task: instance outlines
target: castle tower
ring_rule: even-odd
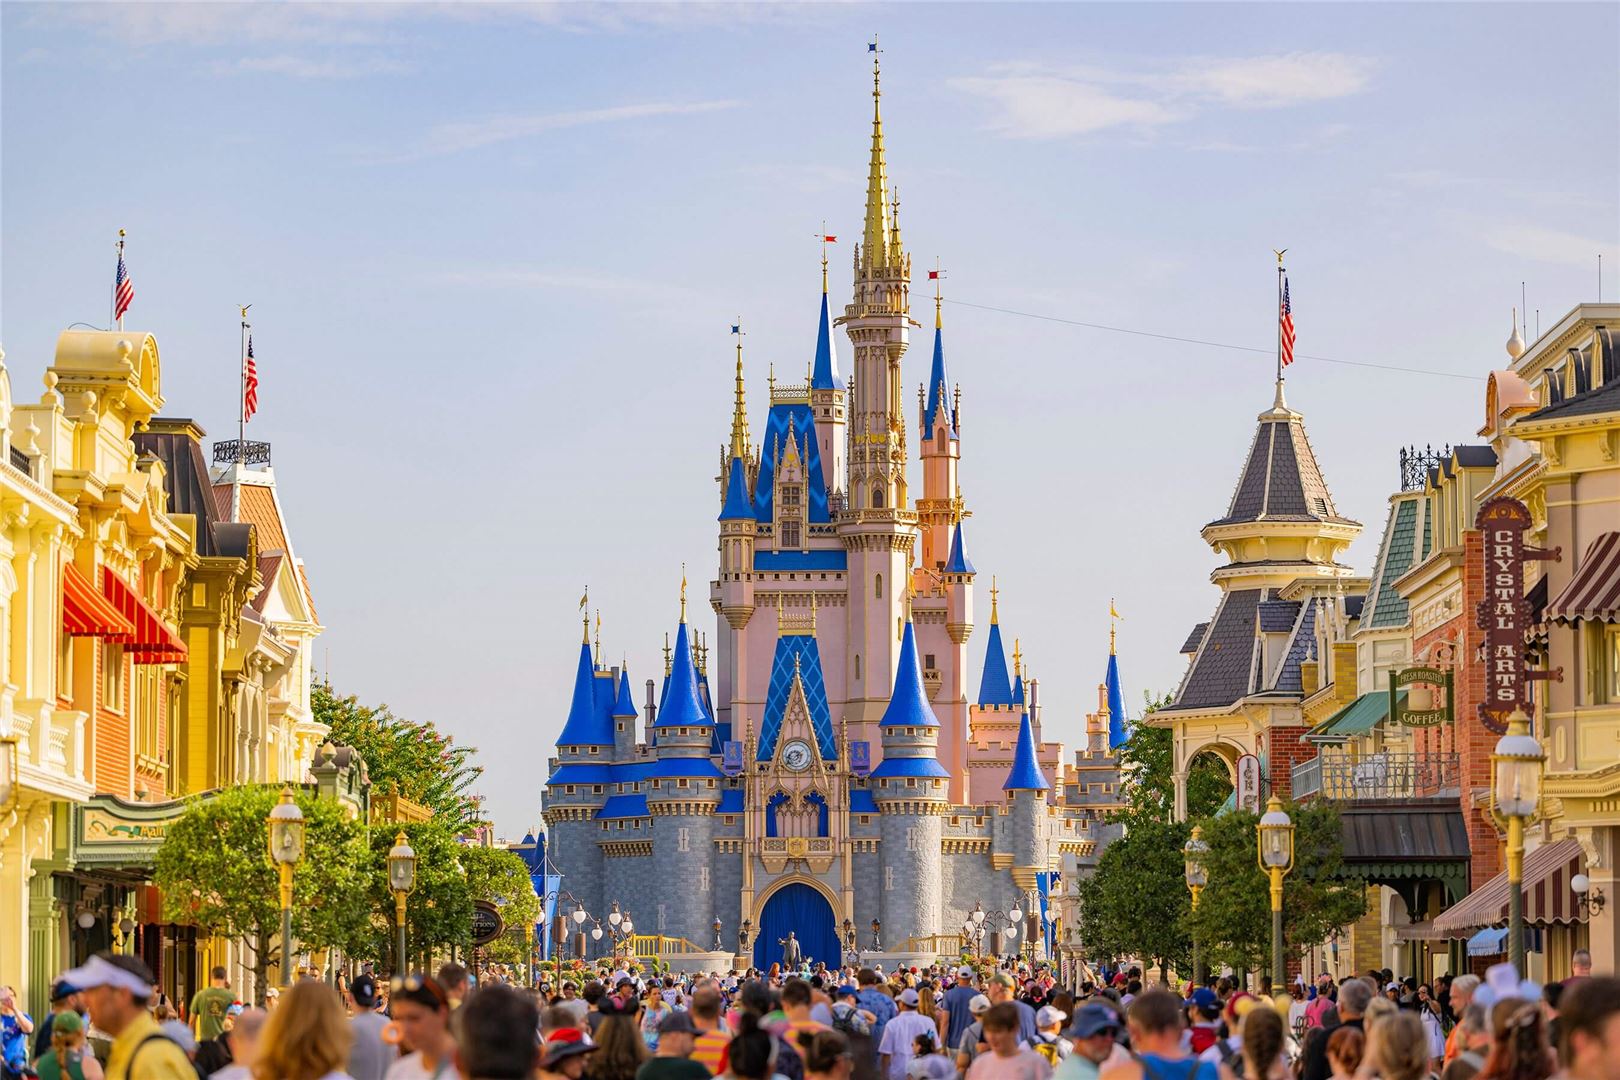
[[[930,377],[920,396],[920,452],[923,468],[923,496],[916,504],[922,540],[921,566],[936,571],[941,571],[949,555],[963,510],[958,479],[959,447],[958,412],[947,376],[943,345],[941,297],[936,293],[936,324]]]
[[[940,584],[946,596],[946,632],[950,647],[950,658],[941,674],[942,684],[935,696],[936,710],[942,724],[938,756],[950,775],[949,796],[954,805],[968,802],[967,744],[970,740],[966,681],[968,668],[967,642],[973,628],[973,582],[976,571],[966,552],[962,521],[958,520],[953,528],[949,554],[939,576]]]
[[[605,761],[614,751],[616,743],[612,717],[604,713],[596,696],[597,681],[589,637],[589,623],[587,618],[576,673],[576,678],[568,716],[557,743],[558,762],[547,782],[544,819],[557,851],[566,852],[565,860],[559,860],[559,869],[569,877],[570,891],[589,902],[600,895],[604,884],[604,858],[597,841],[596,815],[605,802],[611,769]]]
[[[1013,764],[1003,785],[1011,800],[1008,825],[1009,846],[1013,857],[1012,875],[1019,888],[1033,891],[1036,887],[1035,873],[1047,871],[1048,857],[1045,840],[1046,796],[1051,786],[1039,764],[1033,728],[1026,712],[1021,717]]]
[[[903,596],[916,542],[916,515],[908,507],[906,441],[901,399],[901,360],[908,344],[910,261],[904,250],[887,180],[878,66],[874,55],[874,113],[864,230],[855,254],[854,297],[837,323],[847,331],[853,347],[853,387],[850,393],[846,507],[837,517],[837,532],[847,551],[849,583],[845,722],[848,739],[873,741],[874,729],[887,704],[899,643]]]
[[[702,945],[711,939],[710,923],[714,912],[713,875],[715,816],[723,775],[709,756],[715,728],[702,703],[685,611],[685,585],[683,581],[680,617],[665,700],[652,730],[655,760],[648,768],[645,787],[648,810],[653,820],[652,889],[647,882],[626,883],[623,892],[647,898],[653,909],[636,911],[636,923],[648,932],[683,938]]]
[[[636,743],[636,722],[638,714],[632,698],[627,667],[618,671],[618,693],[612,712],[614,727],[614,760],[619,762],[632,760]]]
[[[819,314],[816,348],[810,383],[810,402],[815,421],[816,435],[830,490],[841,493],[844,489],[846,471],[847,433],[847,392],[845,382],[839,373],[830,318],[826,253],[823,245],[822,264],[822,293]]]
[[[719,662],[720,698],[718,705],[720,726],[727,734],[738,729],[734,713],[741,713],[740,703],[748,668],[747,635],[743,632],[753,614],[755,603],[754,558],[757,540],[757,525],[749,481],[749,442],[743,373],[741,329],[738,325],[734,390],[734,403],[729,456],[722,481],[724,485],[723,504],[719,516],[718,608],[731,632],[721,634]]]
[[[907,939],[940,933],[942,917],[942,815],[946,813],[949,775],[935,755],[940,724],[926,700],[913,625],[909,619],[904,626],[893,693],[880,722],[884,759],[871,774],[878,811],[884,877],[880,884],[882,921],[895,948]]]

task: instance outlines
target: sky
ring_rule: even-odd
[[[883,45],[885,131],[905,242],[918,266],[946,268],[946,355],[962,394],[962,482],[981,614],[997,574],[1004,632],[1019,637],[1043,696],[1045,737],[1078,745],[1107,659],[1110,596],[1118,605],[1120,665],[1129,698],[1174,690],[1186,665],[1177,648],[1217,600],[1201,526],[1224,513],[1259,412],[1271,404],[1277,248],[1286,248],[1300,356],[1287,381],[1340,511],[1367,525],[1350,561],[1367,573],[1397,480],[1398,447],[1471,441],[1523,287],[1531,336],[1598,292],[1598,254],[1620,296],[1620,70],[1611,63],[1570,63],[1570,41],[1616,41],[1620,8],[1553,4],[356,5],[5,4],[0,9],[0,339],[16,396],[30,397],[69,323],[106,324],[117,228],[125,228],[136,297],[126,325],[157,335],[169,415],[194,417],[216,438],[235,437],[239,304],[251,303],[261,405],[248,436],[272,442],[277,481],[324,626],[317,663],[340,691],[438,725],[480,749],[483,794],[501,835],[537,826],[546,761],[568,708],[584,587],[601,610],[603,653],[639,680],[658,673],[683,571],[703,583],[716,562],[718,456],[730,428],[733,320],[744,319],[752,422],[761,431],[767,365],[797,375],[814,352],[820,232],[859,233],[870,130],[870,37]],[[903,365],[908,388],[925,378],[930,338],[919,332]],[[834,304],[849,295],[849,246],[832,248]],[[976,688],[984,638],[974,635],[970,684]]]

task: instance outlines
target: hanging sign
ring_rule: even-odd
[[[1453,673],[1449,669],[1444,671],[1431,667],[1414,667],[1389,674],[1389,701],[1388,714],[1391,720],[1408,727],[1425,727],[1454,722],[1453,701]],[[1425,684],[1443,688],[1443,703],[1441,707],[1422,710],[1411,709],[1401,703],[1398,689],[1413,684]]]
[[[1236,806],[1241,811],[1258,814],[1261,808],[1260,794],[1261,782],[1261,768],[1259,759],[1255,755],[1245,754],[1238,758],[1236,765]]]
[[[471,922],[472,944],[477,947],[492,942],[504,932],[504,922],[497,907],[489,901],[475,900]]]
[[[1483,532],[1483,595],[1476,612],[1477,627],[1484,631],[1483,660],[1486,665],[1485,695],[1478,708],[1482,723],[1491,733],[1505,734],[1511,714],[1531,706],[1527,682],[1536,678],[1562,680],[1562,672],[1527,672],[1524,663],[1524,636],[1531,623],[1530,605],[1524,594],[1524,565],[1527,560],[1560,560],[1560,549],[1547,550],[1525,547],[1525,535],[1531,525],[1530,511],[1522,501],[1503,496],[1484,502],[1476,516],[1475,527]]]
[[[869,741],[852,741],[849,745],[850,768],[854,775],[861,777],[869,775],[872,769],[871,760],[871,747]]]
[[[722,770],[726,776],[738,776],[743,770],[743,744],[739,741],[725,741],[722,747]]]

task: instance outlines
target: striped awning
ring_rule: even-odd
[[[1541,846],[1525,855],[1521,885],[1525,923],[1529,926],[1586,922],[1570,883],[1584,858],[1579,842],[1572,836]],[[1506,925],[1511,888],[1505,871],[1473,891],[1433,921],[1436,929],[1455,933]]]
[[[109,567],[103,566],[103,589],[120,614],[133,625],[133,631],[125,644],[126,652],[136,664],[182,663],[187,659],[187,650],[183,642],[164,622],[160,615],[137,594],[134,589]]]
[[[71,636],[94,636],[117,642],[126,641],[134,631],[134,627],[106,597],[70,563],[63,563],[63,630]]]
[[[1545,618],[1567,624],[1583,620],[1601,622],[1620,620],[1620,532],[1611,531],[1599,535],[1588,547],[1568,584],[1546,607]]]

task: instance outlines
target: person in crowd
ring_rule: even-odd
[[[53,1047],[52,1030],[55,1018],[59,1014],[71,1011],[83,1018],[84,1008],[82,995],[73,987],[59,979],[50,988],[50,1010],[36,1026],[31,1054],[32,1058],[37,1059]],[[85,1029],[81,1023],[81,1033]]]
[[[859,988],[857,999],[859,1007],[872,1015],[871,1032],[874,1041],[880,1046],[886,1024],[898,1014],[898,1008],[893,998],[881,989],[882,980],[874,968],[862,968],[856,977]]]
[[[14,989],[9,986],[0,986],[0,1069],[9,1077],[19,1076],[27,1069],[30,1059],[30,1036],[34,1033],[35,1025],[30,1015],[19,1006]]]
[[[197,1040],[208,1040],[217,1038],[223,1030],[226,1016],[230,1006],[236,1002],[236,995],[229,985],[227,968],[215,965],[210,972],[210,984],[195,993],[190,1004],[190,1014]]]
[[[925,1014],[920,1009],[918,1015],[928,1019],[934,1030],[919,1032],[913,1039],[910,1058],[906,1066],[906,1080],[952,1080],[955,1075],[954,1063],[941,1051],[936,1021],[929,1019],[932,1014]]]
[[[590,1063],[590,1059],[600,1053],[601,1047],[592,1041],[588,1032],[573,1027],[557,1030],[546,1042],[541,1051],[538,1074],[541,1080],[581,1080]]]
[[[1573,984],[1591,977],[1593,963],[1591,953],[1586,949],[1577,949],[1571,957],[1571,976],[1564,981],[1566,985]]]
[[[1447,1034],[1444,1028],[1441,1004],[1432,994],[1430,985],[1422,982],[1415,991],[1413,1006],[1422,1024],[1429,1043],[1431,1058],[1431,1071],[1438,1073],[1444,1062]]]
[[[1092,1000],[1079,1005],[1067,1034],[1073,1048],[1054,1072],[1054,1080],[1097,1080],[1100,1071],[1129,1059],[1129,1053],[1116,1041],[1123,1026],[1122,1020],[1111,1004],[1101,1000]]]
[[[671,1004],[664,996],[662,988],[654,982],[649,984],[643,996],[643,1003],[639,1024],[641,1035],[650,1052],[657,1052],[660,1038],[660,1025],[663,1019],[673,1011]]]
[[[52,1027],[51,1044],[34,1062],[33,1068],[40,1080],[103,1080],[103,1071],[94,1055],[88,1051],[85,1029],[81,1017],[75,1012],[69,1011],[55,1015],[55,1022]]]
[[[712,1074],[719,1075],[724,1069],[723,1063],[730,1035],[724,1026],[721,1014],[722,1000],[720,991],[712,986],[704,986],[693,991],[689,1013],[697,1030],[691,1057]]]
[[[779,1075],[776,1068],[781,1042],[761,1026],[761,1016],[750,1009],[740,1013],[738,1031],[727,1049],[727,1066],[725,1076],[734,1080],[770,1080]],[[744,986],[764,987],[757,980]]]
[[[1446,999],[1448,1009],[1458,1021],[1448,1035],[1444,1061],[1448,1063],[1460,1053],[1458,1030],[1461,1019],[1472,1002],[1475,994],[1481,983],[1481,978],[1468,972],[1457,976],[1450,981]]]
[[[436,976],[436,981],[447,997],[452,1012],[459,1007],[467,995],[469,987],[469,970],[459,963],[448,962],[441,965]]]
[[[1007,1000],[994,1005],[985,1013],[982,1022],[985,1042],[989,1049],[975,1057],[967,1071],[967,1080],[1050,1080],[1052,1069],[1046,1058],[1033,1050],[1022,1037],[1018,1002]]]
[[[1326,1051],[1331,1071],[1332,1080],[1353,1080],[1358,1074],[1364,1057],[1365,1035],[1361,1028],[1341,1025],[1327,1038]]]
[[[1327,1058],[1327,1042],[1333,1031],[1342,1026],[1360,1031],[1364,1030],[1364,1015],[1373,996],[1372,985],[1362,978],[1347,978],[1339,987],[1337,1006],[1339,1017],[1338,1024],[1313,1029],[1308,1033],[1302,1053],[1303,1064],[1300,1080],[1330,1080],[1331,1068]]]
[[[154,992],[152,971],[137,957],[104,951],[95,954],[82,966],[65,973],[61,980],[82,991],[92,1025],[111,1039],[105,1070],[106,1080],[196,1080],[196,1072],[183,1050],[160,1030],[149,1009]]]
[[[1102,1071],[1100,1080],[1217,1080],[1218,1066],[1186,1054],[1181,1041],[1181,999],[1163,988],[1153,988],[1136,996],[1127,1010],[1127,1025],[1134,1053],[1132,1057]]]
[[[1612,1080],[1620,1075],[1620,978],[1588,976],[1569,986],[1560,1002],[1561,1038],[1557,1053],[1562,1070],[1559,1080]]]
[[[1220,1064],[1221,1080],[1287,1080],[1289,1073],[1285,1062],[1284,1047],[1287,1030],[1282,1014],[1276,1009],[1261,1006],[1251,1009],[1243,1019],[1241,1027],[1241,1055],[1235,1062]]]
[[[637,1071],[635,1080],[707,1080],[712,1074],[702,1065],[690,1058],[698,1031],[687,1012],[665,1008],[659,1023],[658,1042],[654,1056],[643,1062]]]
[[[920,996],[915,989],[907,988],[898,997],[898,1013],[884,1028],[878,1046],[880,1073],[887,1080],[905,1080],[916,1037],[925,1032],[932,1033],[937,1039],[937,1025],[934,1017],[919,1012]]]
[[[977,994],[970,1003],[970,1013],[973,1019],[955,1049],[955,1062],[958,1076],[962,1078],[978,1055],[988,1049],[983,1030],[983,1016],[991,1007],[991,1003],[987,995]]]
[[[1014,998],[1015,982],[1012,976],[1003,971],[999,971],[988,980],[987,993],[993,1007],[998,1004],[1007,1003],[1014,1005],[1019,1015],[1019,1039],[1021,1043],[1032,1043],[1036,1032],[1035,1017],[1034,1011],[1029,1005]]]
[[[412,1051],[391,1064],[386,1073],[387,1080],[458,1080],[453,1061],[455,1041],[450,1029],[451,1004],[447,992],[433,977],[414,975],[394,979],[390,986],[391,1009],[404,1043]]]
[[[284,989],[279,1006],[262,1031],[251,1068],[254,1080],[343,1080],[351,1075],[342,1071],[350,1058],[351,1043],[358,1033],[354,1025],[345,1023],[343,1007],[336,993],[322,982],[305,979]],[[139,1073],[132,1073],[132,1080],[145,1080]]]
[[[642,1063],[651,1055],[640,1033],[638,1020],[639,1003],[633,995],[626,1001],[616,994],[604,996],[599,1000],[598,1014],[601,1018],[592,1034],[600,1050],[584,1063],[583,1074],[591,1080],[633,1080]]]
[[[938,1003],[937,1018],[944,1033],[946,1047],[959,1046],[962,1035],[975,1019],[969,1005],[978,994],[973,984],[974,972],[972,967],[964,965],[956,970],[955,984],[941,996]]]
[[[268,1019],[268,1012],[258,1008],[245,1008],[234,1017],[230,1026],[217,1040],[226,1050],[229,1062],[210,1075],[210,1080],[251,1080],[253,1063],[262,1032]]]
[[[1197,987],[1186,1001],[1190,1023],[1189,1036],[1189,1047],[1194,1055],[1202,1055],[1221,1038],[1221,1025],[1222,1003],[1216,992],[1208,987]]]
[[[453,1014],[453,1029],[456,1037],[455,1066],[459,1075],[467,1080],[533,1080],[541,1061],[539,1044],[533,1035],[540,1026],[538,1008],[531,999],[507,986],[497,984],[472,990]],[[556,1031],[548,1041],[548,1050],[569,1030],[582,1041],[578,1028]]]
[[[383,1080],[398,1055],[397,1047],[384,1036],[390,1021],[379,1009],[379,988],[375,976],[365,972],[350,981],[348,991],[353,1014],[349,1022],[351,1037],[348,1046],[347,1069],[354,1080]],[[286,1007],[287,999],[285,993],[276,1011]]]
[[[1422,1022],[1412,1010],[1399,1010],[1372,1022],[1371,1035],[1367,1045],[1368,1056],[1379,1080],[1425,1080],[1430,1075],[1431,1046]]]
[[[1451,1034],[1450,1043],[1456,1050],[1442,1068],[1441,1080],[1472,1080],[1483,1069],[1492,1041],[1492,1035],[1487,1014],[1483,1004],[1469,1000]]]
[[[586,1007],[585,1027],[594,1039],[598,1029],[603,1021],[604,1015],[601,1010],[604,999],[609,996],[607,988],[601,981],[591,980],[585,984],[582,994]]]
[[[1516,998],[1507,998],[1497,1002],[1491,1010],[1492,1046],[1477,1080],[1546,1080],[1555,1072],[1556,1060],[1547,1039],[1545,1023],[1539,1001]]]
[[[852,1080],[854,1055],[849,1041],[841,1031],[827,1030],[819,1032],[801,1032],[798,1037],[799,1051],[803,1060],[807,1080]]]
[[[1061,1035],[1063,1025],[1068,1019],[1067,1015],[1052,1005],[1048,1004],[1038,1007],[1036,1014],[1037,1033],[1031,1047],[1047,1058],[1048,1062],[1054,1068],[1070,1054],[1073,1044]]]

